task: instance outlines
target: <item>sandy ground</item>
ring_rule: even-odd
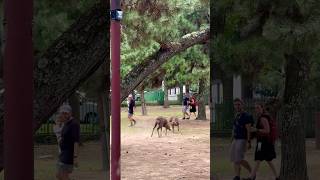
[[[192,180],[199,179],[208,180],[210,177],[210,152],[209,129],[209,121],[204,122],[192,120],[187,120],[181,121],[181,127],[180,132],[175,133],[169,132],[167,136],[158,137],[157,132],[156,131],[153,137],[150,137],[153,124],[153,119],[139,117],[139,122],[135,128],[140,132],[132,134],[124,134],[122,137],[122,179],[132,180],[137,179],[171,180],[186,179]]]

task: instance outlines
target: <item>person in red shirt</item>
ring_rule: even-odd
[[[193,95],[190,100],[190,103],[189,104],[191,108],[190,109],[190,118],[192,114],[193,113],[195,117],[196,120],[197,116],[197,113],[196,115],[197,109],[196,111],[197,105],[197,104],[195,96]]]

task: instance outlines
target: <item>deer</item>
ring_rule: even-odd
[[[159,128],[161,131],[161,137],[162,135],[162,128],[164,127],[166,130],[166,136],[167,134],[167,130],[170,130],[171,132],[170,126],[167,119],[161,116],[160,116],[156,118],[155,124],[152,132],[151,137],[153,136],[153,133],[156,127],[158,126],[157,130],[158,134],[158,137],[160,137]]]

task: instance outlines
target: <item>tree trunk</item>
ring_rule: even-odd
[[[105,96],[104,94],[100,92],[99,94],[98,101],[98,110],[99,116],[98,114],[99,119],[100,131],[100,138],[102,153],[102,168],[105,172],[106,168],[106,156],[107,142],[105,132],[106,134],[105,127],[105,123],[104,125],[105,119],[104,120],[105,116],[104,105]]]
[[[282,157],[281,162],[280,179],[301,180],[308,180],[306,160],[305,137],[304,124],[301,112],[303,105],[306,93],[307,82],[309,77],[310,69],[310,56],[306,53],[300,53],[296,52],[296,53],[285,55],[286,61],[286,71],[285,90],[283,100],[283,110],[281,127],[282,133],[281,131],[282,144],[281,149]]]
[[[182,103],[183,99],[183,85],[179,85],[180,91],[180,93],[178,97],[178,101]]]
[[[240,76],[242,77],[241,86],[242,84],[242,99],[248,100],[246,99],[252,99],[253,97],[253,78],[249,76],[244,75]]]
[[[103,65],[99,68],[98,73],[99,71],[98,77],[99,83],[96,89],[97,96],[98,102],[98,107],[100,131],[100,137],[102,157],[102,168],[107,174],[107,179],[110,179],[110,171],[109,167],[110,161],[110,126],[110,112],[109,108],[110,98],[109,99],[110,93],[110,64],[109,59],[110,58],[106,59],[107,63],[103,63]]]
[[[206,80],[202,78],[201,78],[199,82],[199,89],[198,106],[198,113],[197,120],[204,120],[208,119],[206,117],[206,110],[205,99],[206,87],[205,83],[206,85]]]
[[[186,91],[186,93],[190,93],[190,85],[188,83],[185,85]]]
[[[170,104],[169,106],[168,93],[168,89],[166,84],[164,80],[164,104],[163,108],[169,108]]]
[[[78,94],[75,92],[70,96],[69,101],[69,103],[72,109],[72,113],[74,118],[80,123],[80,102]]]
[[[143,116],[147,115],[147,111],[144,95],[144,88],[142,88],[141,91],[141,104],[142,114]]]
[[[226,74],[222,77],[223,91],[223,102],[226,103],[224,102],[228,103],[233,100],[233,76],[231,75]]]

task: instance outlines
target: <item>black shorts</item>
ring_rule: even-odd
[[[196,107],[191,106],[190,112],[196,112]]]
[[[255,160],[264,161],[271,161],[276,158],[275,145],[267,141],[258,141],[257,144],[255,151]],[[258,144],[261,143],[261,147],[260,151],[258,148]]]

